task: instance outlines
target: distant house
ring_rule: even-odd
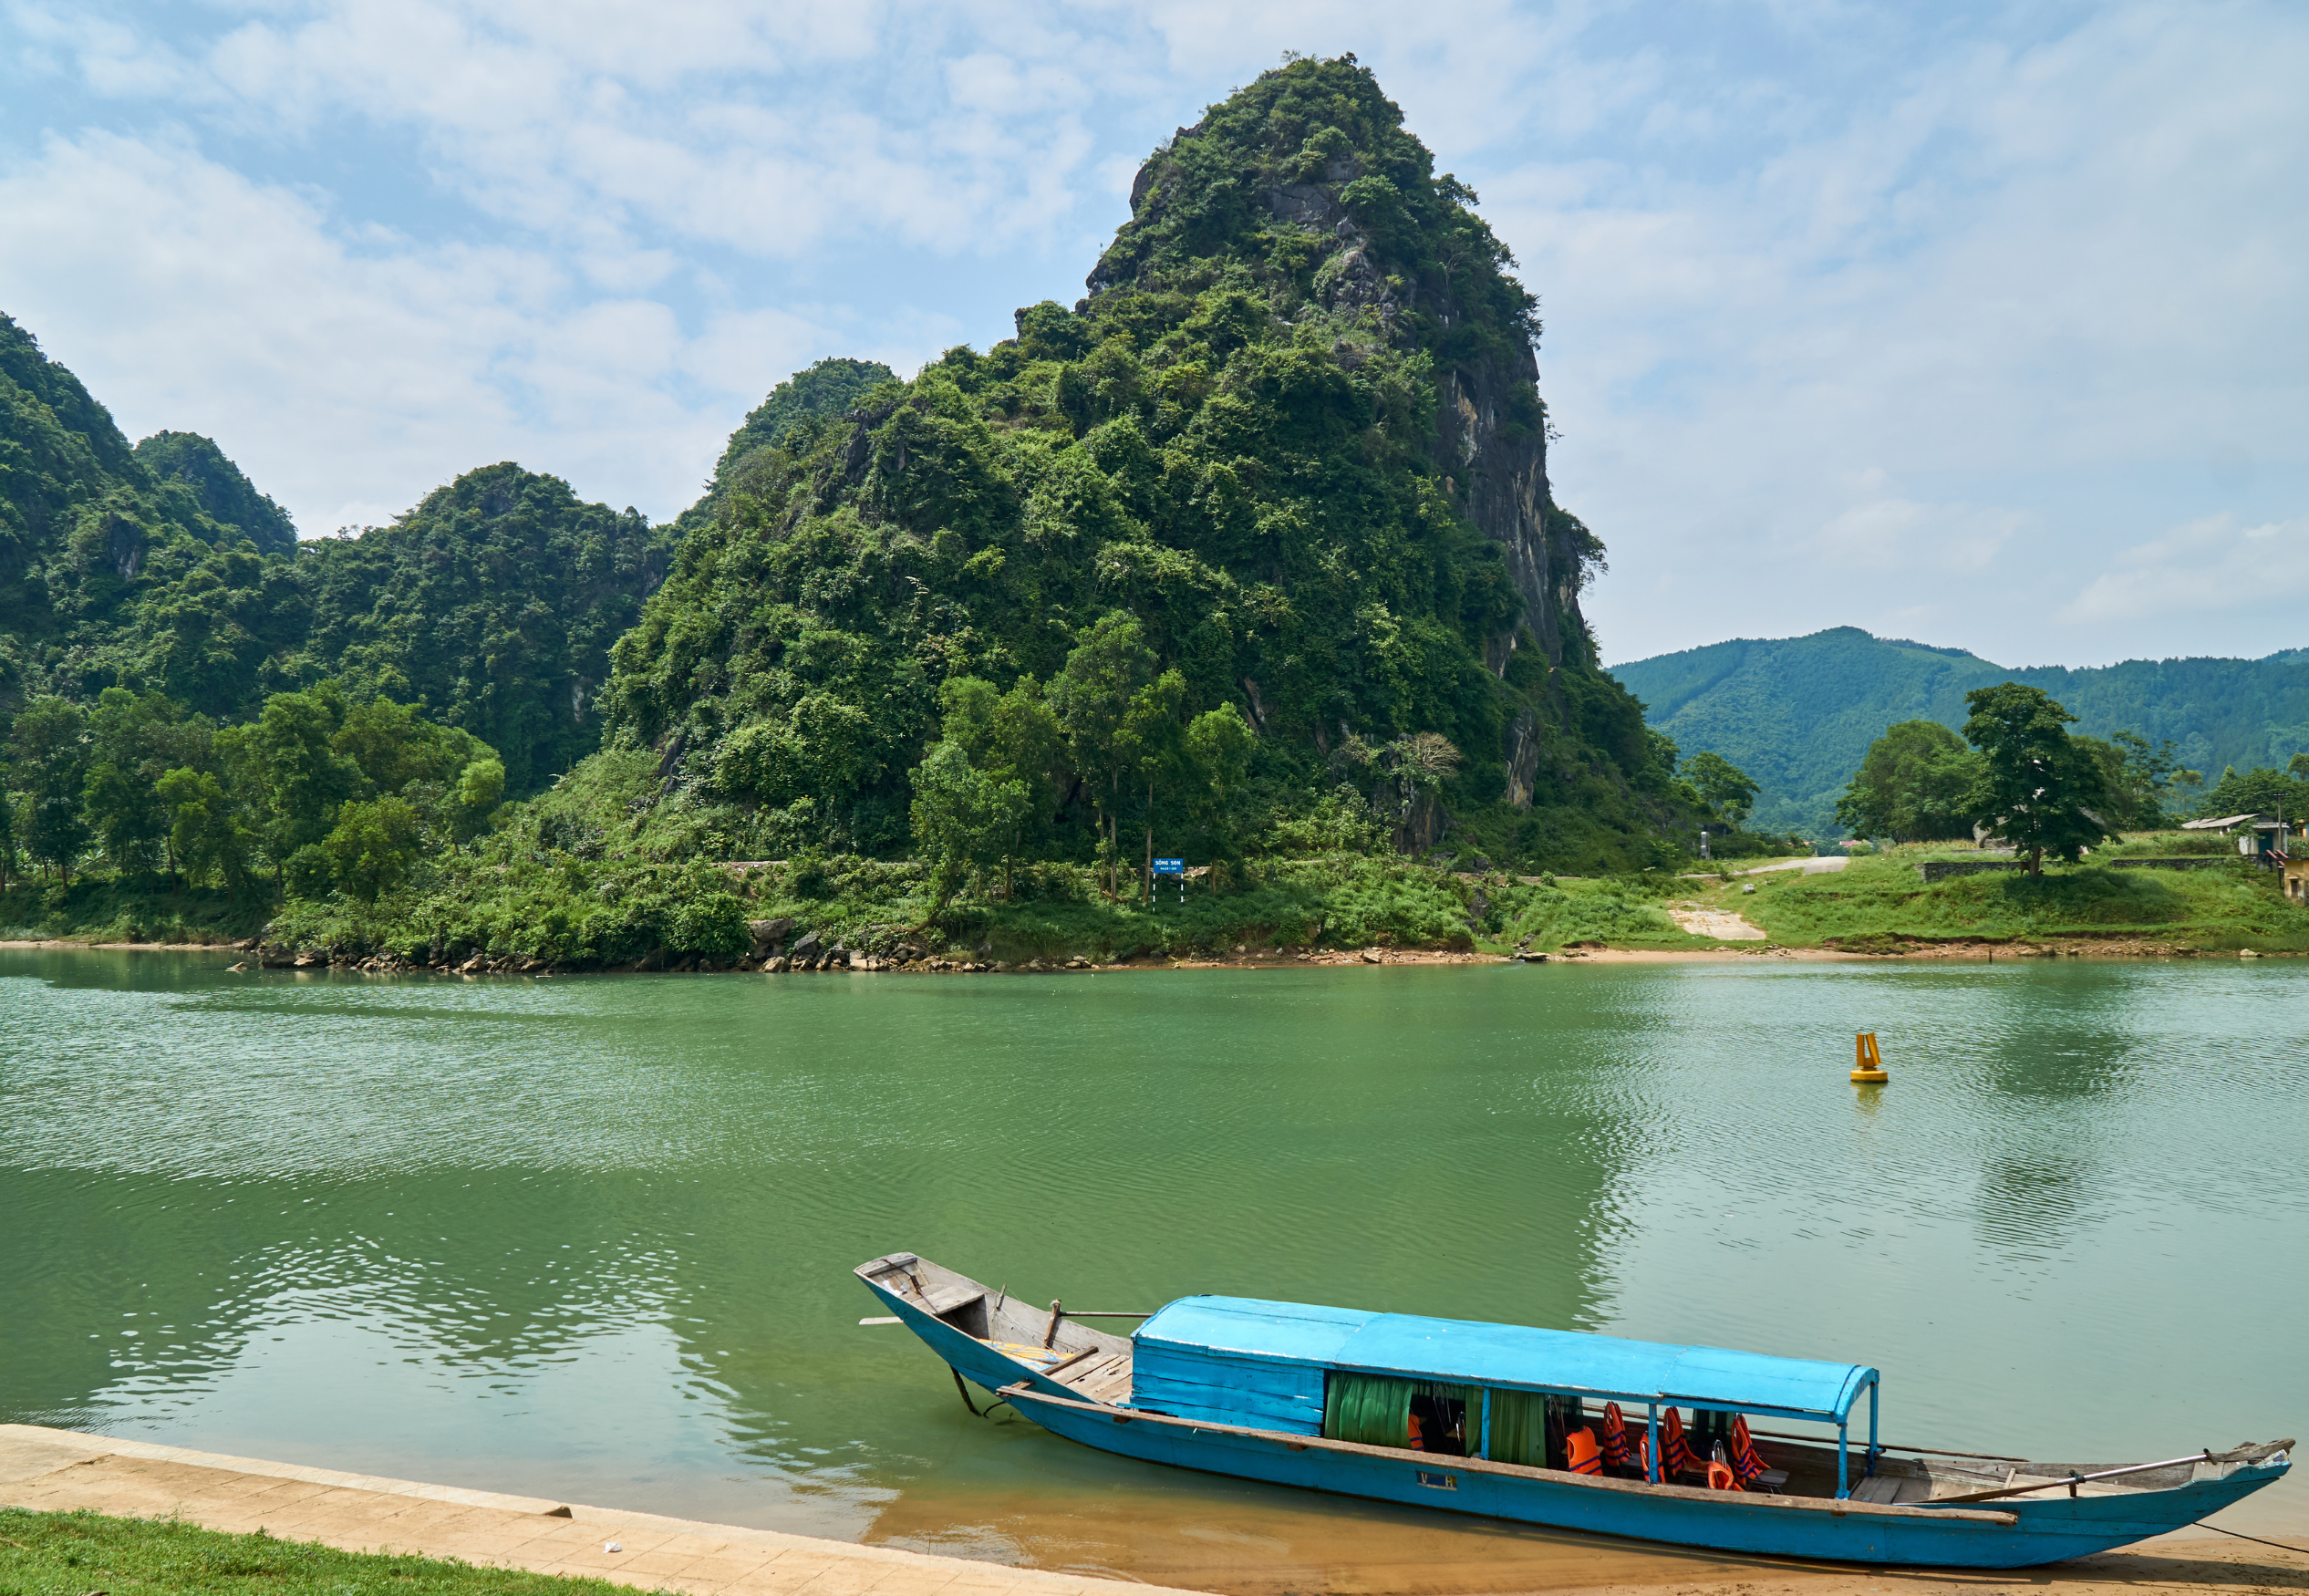
[[[2265,816],[2253,813],[2246,813],[2224,817],[2199,819],[2183,823],[2180,829],[2193,832],[2215,832],[2225,834],[2239,826],[2264,820]]]

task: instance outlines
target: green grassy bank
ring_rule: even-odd
[[[1801,876],[1792,873],[1742,878],[1757,888],[1752,895],[1729,883],[1700,884],[1691,901],[1743,914],[1779,946],[1883,952],[1954,942],[2089,941],[2113,948],[2132,943],[2201,952],[2309,951],[2309,911],[2285,898],[2277,876],[2231,857],[2208,869],[2175,870],[2119,867],[2121,859],[2206,854],[2203,838],[2151,834],[2096,853],[2076,866],[2049,863],[2039,879],[2019,872],[1971,875],[1925,884],[1918,865],[1932,859],[1978,859],[1978,854],[1944,848],[1908,847],[1854,860],[1843,872]]]
[[[190,1591],[219,1596],[627,1596],[629,1588],[597,1580],[568,1578],[409,1556],[350,1552],[254,1534],[226,1534],[176,1521],[113,1518],[89,1512],[44,1513],[0,1508],[0,1591],[8,1596],[150,1596]]]

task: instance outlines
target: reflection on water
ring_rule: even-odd
[[[903,1331],[862,1329],[854,1262],[906,1247],[1041,1300],[1144,1309],[1187,1291],[1227,1291],[1717,1342],[1879,1363],[1890,1439],[2118,1459],[2297,1432],[2309,1390],[2286,1342],[2309,1300],[2295,1263],[2308,1197],[2295,972],[2285,965],[1649,966],[1137,972],[1061,979],[640,977],[483,982],[227,973],[217,956],[0,953],[0,1213],[11,1309],[0,1417],[142,1435],[207,1448],[1160,1580],[1244,1589],[1420,1589],[1412,1564],[1464,1591],[1689,1571],[1670,1554],[1338,1502],[1138,1465],[965,1414],[942,1370]],[[1846,1081],[1855,1030],[1879,1033],[1893,1083],[1858,1091]],[[2257,1497],[2237,1525],[2306,1522],[2294,1488]],[[2249,1301],[2231,1323],[2172,1305]]]

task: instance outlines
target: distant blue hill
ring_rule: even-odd
[[[2131,660],[2101,668],[2005,668],[1962,649],[1875,637],[1856,627],[1837,627],[1793,639],[1737,639],[1611,667],[1610,671],[1646,703],[1649,722],[1673,739],[1685,754],[1713,750],[1751,774],[1763,787],[1752,824],[1824,836],[1832,834],[1834,803],[1872,741],[1896,720],[1922,718],[1962,728],[1965,691],[2009,679],[2041,688],[2081,719],[2076,730],[2100,737],[2128,728],[2155,741],[2172,740],[2182,762],[2215,781],[2227,765],[2281,764],[2309,746],[2309,649],[2290,649],[2262,659],[2211,658]]]

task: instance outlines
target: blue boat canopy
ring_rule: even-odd
[[[1329,1369],[1647,1404],[1653,1402],[1845,1424],[1859,1395],[1878,1384],[1879,1372],[1871,1367],[1717,1349],[1633,1341],[1585,1333],[1217,1296],[1196,1296],[1174,1301],[1145,1322],[1134,1338],[1135,1346],[1154,1352]]]

